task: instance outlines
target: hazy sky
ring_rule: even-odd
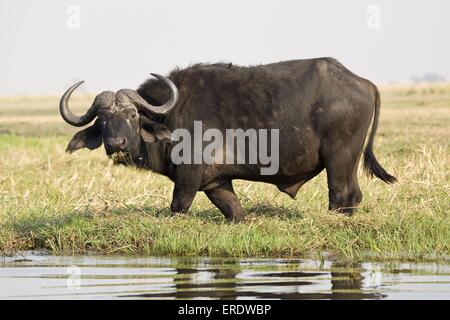
[[[93,92],[129,87],[134,88],[153,72],[165,74],[176,66],[186,66],[194,62],[207,62],[228,61],[238,64],[249,65],[291,59],[330,56],[337,58],[353,71],[378,83],[409,81],[411,76],[420,76],[428,72],[435,72],[450,80],[450,0],[403,0],[279,1],[245,0],[139,1],[135,0],[119,1],[56,0],[28,1],[0,0],[0,94],[59,94],[76,79],[86,79],[85,90]]]

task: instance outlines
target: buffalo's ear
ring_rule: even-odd
[[[101,133],[96,123],[95,124],[87,128],[76,133],[72,139],[69,143],[67,147],[66,152],[71,153],[85,147],[91,150],[95,149],[101,146],[102,142],[102,138]]]
[[[171,140],[171,132],[169,128],[161,124],[160,124],[148,119],[146,119],[141,121],[141,129],[140,133],[143,140],[148,143],[152,143],[158,141],[167,140]]]

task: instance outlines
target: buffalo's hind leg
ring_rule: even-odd
[[[362,194],[360,190],[357,178],[357,170],[362,148],[351,148],[347,147],[340,150],[336,150],[327,154],[325,158],[329,193],[329,210],[335,210],[340,213],[350,215],[355,211],[357,206],[362,201]]]
[[[211,189],[205,191],[206,195],[215,206],[220,209],[220,210],[228,220],[235,222],[240,222],[244,220],[244,212],[238,199],[233,189],[231,181],[227,181],[220,185]]]

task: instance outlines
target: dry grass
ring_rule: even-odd
[[[350,260],[373,258],[377,260],[420,259],[447,259],[450,255],[450,216],[449,212],[450,176],[450,86],[388,87],[382,89],[382,116],[376,143],[375,152],[381,163],[400,180],[396,185],[389,186],[377,180],[370,180],[360,171],[360,180],[364,198],[358,214],[348,218],[327,211],[327,191],[324,173],[302,187],[295,202],[268,184],[236,181],[236,189],[248,214],[244,223],[237,225],[227,223],[219,212],[200,192],[188,215],[172,217],[168,209],[173,186],[167,178],[144,171],[111,165],[101,149],[91,152],[83,150],[67,156],[63,151],[74,129],[62,122],[57,115],[57,97],[0,97],[0,250],[8,254],[17,250],[44,248],[56,254],[65,253],[81,254],[86,252],[167,255],[264,256],[302,256],[328,251]],[[92,96],[84,95],[73,100],[74,109],[82,109],[90,105]]]

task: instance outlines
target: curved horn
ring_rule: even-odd
[[[179,95],[178,90],[175,84],[168,78],[158,74],[152,73],[150,74],[162,81],[169,87],[170,91],[170,97],[167,102],[160,106],[154,106],[145,101],[142,97],[137,98],[139,104],[143,107],[156,114],[161,114],[163,115],[168,113],[176,104],[178,100]]]
[[[151,73],[151,76],[152,75],[165,83],[169,88],[171,92],[170,98],[169,99],[166,103],[161,106],[156,108],[158,113],[160,113],[164,114],[169,112],[175,105],[178,100],[179,95],[178,90],[175,84],[168,78],[161,75],[155,73]]]
[[[84,81],[80,81],[75,84],[68,89],[63,95],[60,100],[59,106],[61,117],[69,124],[73,126],[80,127],[85,125],[91,122],[97,115],[97,105],[96,100],[84,115],[80,116],[74,115],[70,110],[68,106],[68,101],[71,95],[80,85],[84,83]]]

